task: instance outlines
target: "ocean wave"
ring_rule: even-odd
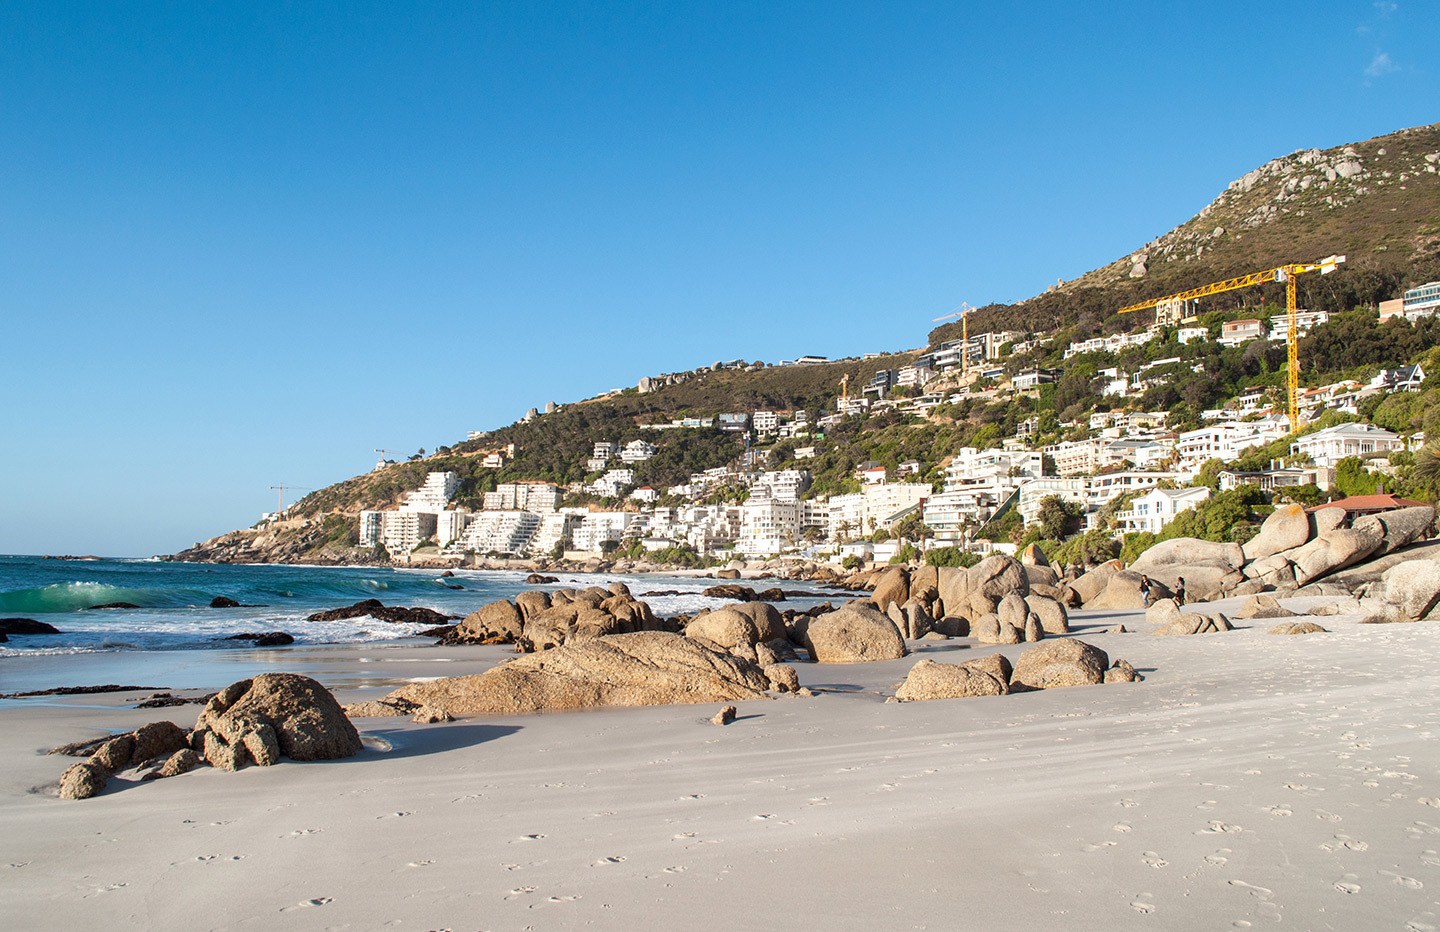
[[[89,581],[72,581],[33,588],[0,592],[0,613],[12,613],[39,614],[80,611],[97,606],[115,603],[127,603],[145,608],[184,607],[207,601],[212,597],[203,592],[180,588],[132,587]]]

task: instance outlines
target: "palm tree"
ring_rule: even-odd
[[[1440,483],[1440,446],[1435,443],[1430,443],[1417,452],[1411,474],[1413,479],[1418,483],[1428,486],[1434,490]]]

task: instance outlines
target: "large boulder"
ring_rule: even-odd
[[[1281,623],[1269,629],[1268,633],[1272,635],[1300,635],[1316,633],[1328,633],[1328,629],[1316,623],[1307,621],[1290,621]]]
[[[1311,521],[1303,506],[1296,504],[1280,505],[1263,523],[1258,533],[1241,547],[1246,561],[1260,560],[1302,546],[1311,538]]]
[[[1011,666],[1004,656],[998,653],[957,664],[939,663],[929,659],[922,659],[912,668],[896,693],[896,698],[902,701],[918,701],[1008,694]]]
[[[871,599],[881,611],[885,611],[892,603],[902,605],[910,598],[910,585],[909,572],[904,566],[888,566],[876,577],[875,584]]]
[[[1426,617],[1440,601],[1440,560],[1411,560],[1400,563],[1386,571],[1382,576],[1378,594],[1394,608],[1399,617],[1408,620],[1419,620]]]
[[[1344,527],[1349,517],[1348,513],[1343,507],[1335,506],[1319,507],[1314,512],[1309,512],[1310,530],[1309,536],[1311,540],[1338,529]]]
[[[910,576],[911,597],[916,598],[917,594],[929,589],[939,590],[939,568],[927,565],[922,565],[912,570]]]
[[[728,607],[698,616],[687,625],[685,631],[686,637],[702,640],[727,651],[740,645],[752,645],[769,638],[762,638],[751,617]]]
[[[701,641],[666,632],[636,632],[570,644],[546,652],[522,656],[478,675],[448,678],[410,684],[388,695],[385,699],[427,706],[452,714],[508,715],[602,707],[702,703],[764,698],[771,682],[757,665],[705,646]]]
[[[1110,665],[1109,658],[1103,650],[1073,638],[1045,640],[1022,652],[1016,660],[1011,678],[1011,689],[1021,686],[1031,689],[1038,689],[1099,684],[1104,682],[1105,672]]]
[[[555,600],[550,608],[528,618],[524,622],[520,636],[515,639],[520,648],[527,651],[543,651],[563,645],[575,631],[580,611],[589,607],[573,600]]]
[[[750,618],[755,625],[760,642],[786,638],[787,634],[783,616],[774,606],[766,602],[756,601],[727,606],[724,610],[737,612]]]
[[[967,571],[967,588],[972,605],[977,595],[997,604],[1007,594],[1014,593],[1022,597],[1029,593],[1029,580],[1023,566],[1015,559],[1006,555],[996,554],[982,560]]]
[[[1186,613],[1175,620],[1161,625],[1150,632],[1154,636],[1183,636],[1230,631],[1232,627],[1226,617],[1219,613],[1208,615],[1197,613]]]
[[[1045,635],[1056,635],[1069,633],[1068,614],[1063,604],[1057,600],[1033,592],[1024,599],[1030,611],[1036,617]]]
[[[201,742],[207,762],[223,769],[236,769],[254,756],[249,749],[257,743],[256,734],[263,739],[265,727],[272,731],[278,753],[293,760],[306,761],[346,758],[359,753],[362,748],[358,733],[330,692],[314,680],[294,673],[267,673],[229,685],[210,700],[199,716],[191,742]]]
[[[1039,587],[1053,588],[1059,585],[1060,578],[1059,573],[1053,568],[1049,566],[1038,566],[1026,564],[1022,564],[1029,584],[1029,588],[1032,593]]]
[[[1087,606],[1107,589],[1111,578],[1122,570],[1122,564],[1116,559],[1101,564],[1070,582],[1069,587],[1079,598],[1082,604]]]
[[[892,620],[879,611],[860,604],[849,604],[835,611],[811,619],[805,634],[805,645],[813,660],[823,663],[849,663],[897,659],[909,653],[900,632]]]
[[[1295,613],[1283,607],[1273,596],[1258,594],[1249,597],[1234,614],[1236,617],[1248,619],[1268,619],[1294,617]]]
[[[1141,590],[1141,573],[1125,570],[1108,574],[1105,578],[1106,586],[1099,594],[1085,602],[1085,609],[1134,610],[1145,608],[1145,598]],[[1151,599],[1169,596],[1170,590],[1154,576],[1151,576]]]
[[[147,724],[131,732],[114,736],[96,745],[75,745],[57,749],[50,753],[89,753],[89,759],[68,769],[61,777],[59,793],[61,799],[84,799],[104,791],[110,777],[117,772],[168,757],[189,745],[187,733],[173,722],[161,721]]]
[[[516,605],[506,600],[499,600],[485,605],[465,617],[458,626],[456,634],[466,640],[479,641],[513,642],[521,635],[524,623],[521,612]]]
[[[942,567],[937,569],[937,585],[941,606],[940,614],[966,618],[969,592],[969,578],[967,569],[956,567]]]
[[[902,634],[908,639],[920,639],[933,630],[933,619],[923,602],[913,599],[903,606],[902,613],[903,623],[901,627]]]
[[[1152,625],[1165,625],[1179,620],[1183,617],[1178,604],[1173,598],[1161,598],[1153,602],[1146,610],[1145,621]]]
[[[518,594],[515,598],[515,605],[524,620],[550,608],[552,604],[550,594],[542,590],[528,590]]]
[[[1239,568],[1245,560],[1240,544],[1213,542],[1190,538],[1174,538],[1157,543],[1141,554],[1129,568],[1133,572],[1154,576],[1162,569],[1170,567],[1186,567],[1209,566],[1222,568],[1227,571]]]
[[[1303,586],[1336,571],[1346,568],[1368,557],[1378,549],[1383,539],[1380,532],[1372,527],[1357,529],[1335,529],[1327,532],[1287,555],[1293,565],[1297,584]],[[1322,509],[1329,512],[1335,509]]]
[[[1031,543],[1022,550],[1018,558],[1022,565],[1029,567],[1051,568],[1051,564],[1044,552],[1037,544]]]
[[[1151,581],[1152,599],[1178,592],[1180,579],[1184,580],[1185,597],[1188,602],[1203,601],[1226,596],[1237,586],[1245,581],[1244,575],[1239,571],[1223,566],[1211,564],[1185,565],[1178,564],[1153,568],[1147,574]]]
[[[1435,509],[1429,505],[1408,507],[1373,515],[1364,516],[1355,520],[1352,526],[1357,530],[1368,530],[1380,533],[1383,540],[1372,556],[1385,555],[1426,537],[1433,532],[1435,520]]]

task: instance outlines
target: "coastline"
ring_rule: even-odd
[[[1331,634],[1273,638],[1265,621],[1237,620],[1237,631],[1178,639],[1107,633],[1115,623],[1144,628],[1140,612],[1076,610],[1071,617],[1078,636],[1141,669],[1146,682],[897,705],[884,700],[917,659],[955,660],[1025,648],[977,646],[967,639],[915,643],[905,659],[854,665],[796,665],[815,697],[742,702],[733,726],[707,725],[714,704],[483,718],[426,726],[399,719],[358,719],[367,750],[352,760],[194,773],[146,785],[118,779],[98,798],[66,803],[48,794],[68,759],[43,756],[43,748],[163,719],[189,725],[199,707],[133,711],[120,695],[0,702],[0,864],[7,865],[0,906],[18,927],[60,927],[103,916],[120,929],[226,925],[627,928],[709,925],[780,930],[804,921],[834,927],[1059,927],[1206,928],[1287,920],[1309,928],[1371,928],[1432,921],[1440,875],[1440,753],[1433,741],[1440,712],[1413,702],[1440,684],[1440,625],[1359,625],[1359,612],[1324,619]],[[266,654],[335,687],[342,703],[377,697],[376,665],[407,678],[474,670],[509,655],[501,648],[364,645]],[[1295,610],[1334,599],[1284,599]]]

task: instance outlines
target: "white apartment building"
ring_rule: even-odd
[[[609,541],[619,542],[623,539],[630,524],[637,519],[635,515],[622,512],[595,512],[583,514],[571,533],[574,550],[592,552],[600,551],[604,542]]]
[[[392,556],[407,554],[414,550],[421,542],[434,537],[437,523],[436,513],[411,510],[382,511],[382,522],[380,542]]]
[[[474,515],[461,537],[452,543],[449,550],[485,554],[521,555],[528,552],[532,541],[541,524],[541,516],[533,512],[521,511],[491,511],[487,510]]]
[[[603,463],[619,455],[620,451],[620,446],[618,442],[610,441],[601,441],[595,443],[592,450],[592,459],[599,460]]]
[[[782,501],[798,501],[810,484],[811,474],[805,470],[780,470],[760,473],[752,483],[750,496],[751,500],[766,498]]]
[[[376,510],[361,510],[359,518],[359,544],[363,547],[377,547],[381,542],[384,512]]]
[[[1297,335],[1302,336],[1307,335],[1314,327],[1327,322],[1329,318],[1329,311],[1314,311],[1297,309],[1296,316]],[[1273,341],[1283,341],[1288,340],[1289,314],[1272,315],[1269,320],[1269,339]]]
[[[1243,319],[1223,323],[1221,335],[1217,342],[1233,347],[1252,340],[1263,338],[1267,335],[1264,323],[1258,319]]]
[[[1139,333],[1131,334],[1119,334],[1070,343],[1062,356],[1067,359],[1076,355],[1093,352],[1105,352],[1116,353],[1130,346],[1144,345],[1157,337],[1157,332],[1147,330]]]
[[[1289,429],[1266,419],[1253,422],[1228,422],[1184,432],[1178,435],[1175,447],[1180,471],[1193,475],[1207,460],[1218,459],[1227,462],[1232,461],[1249,448],[1271,442],[1285,436]]]
[[[1177,340],[1180,344],[1185,345],[1193,341],[1204,341],[1208,339],[1209,332],[1207,327],[1193,326],[1191,327],[1180,327],[1177,332]]]
[[[571,548],[572,531],[581,519],[579,515],[567,513],[540,514],[540,523],[530,544],[530,552],[542,556],[552,553],[558,545],[562,550]]]
[[[620,453],[621,460],[628,464],[643,462],[653,457],[658,451],[657,447],[643,440],[638,439],[628,443]]]
[[[590,492],[601,497],[617,497],[627,488],[634,484],[634,471],[629,469],[610,469],[588,487]]]
[[[741,530],[735,546],[737,552],[750,556],[766,556],[794,549],[801,538],[801,518],[802,508],[799,502],[765,499],[757,501],[748,501],[741,506]]]
[[[867,487],[862,494],[865,500],[865,522],[867,529],[873,519],[877,528],[886,528],[895,520],[899,514],[920,504],[934,493],[931,485],[924,483],[886,483]]]
[[[935,375],[934,369],[928,365],[917,364],[907,365],[896,370],[896,384],[901,387],[920,388],[929,383]]]
[[[862,492],[831,496],[828,502],[829,508],[828,537],[836,541],[853,540],[862,536],[868,536],[870,532],[865,525],[865,497]]]
[[[1154,489],[1132,500],[1130,508],[1115,516],[1123,532],[1146,532],[1157,534],[1177,515],[1184,511],[1192,509],[1210,497],[1210,490],[1207,486],[1176,489]]]
[[[435,541],[439,547],[444,548],[453,541],[462,536],[472,516],[468,512],[448,510],[437,513],[436,519]]]
[[[500,483],[495,491],[484,493],[483,506],[485,510],[529,511],[539,513],[552,513],[558,509],[562,496],[560,489],[552,483],[533,481],[520,481],[511,483]]]
[[[405,503],[400,506],[401,510],[419,512],[437,513],[444,510],[457,490],[459,482],[458,474],[452,471],[429,472],[425,482],[418,490],[408,493]]]
[[[1162,480],[1176,481],[1182,477],[1176,472],[1149,472],[1127,471],[1088,477],[1057,478],[1047,477],[1025,481],[1020,485],[1018,507],[1022,520],[1029,525],[1036,520],[1041,504],[1046,497],[1053,495],[1083,507],[1086,528],[1092,527],[1095,513],[1112,499],[1126,492],[1137,492],[1152,489]]]
[[[781,417],[778,412],[768,411],[758,411],[751,415],[752,426],[757,434],[766,435],[777,431],[781,423]]]
[[[1303,437],[1291,444],[1291,453],[1309,455],[1316,466],[1332,468],[1343,458],[1404,450],[1404,442],[1397,434],[1371,424],[1355,422],[1337,425]]]
[[[657,501],[660,496],[658,491],[649,486],[644,486],[634,490],[630,493],[629,498],[647,504],[652,504]]]

